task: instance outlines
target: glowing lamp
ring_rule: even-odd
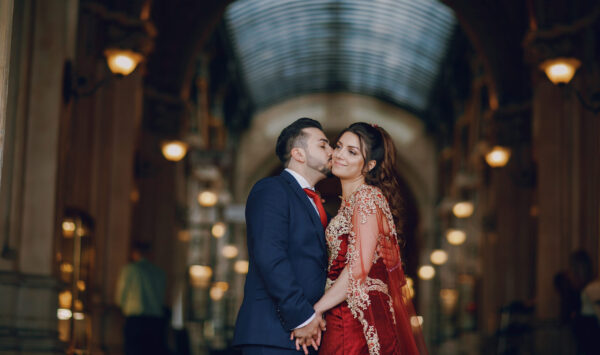
[[[214,224],[211,229],[211,234],[212,234],[214,238],[220,238],[224,236],[226,232],[227,228],[224,222],[218,222]]]
[[[464,231],[455,229],[449,229],[446,234],[446,237],[448,242],[453,245],[460,245],[464,243],[466,239],[466,234]]]
[[[73,318],[76,320],[84,320],[85,318],[85,314],[81,312],[74,312],[73,314]]]
[[[206,207],[210,207],[214,206],[217,202],[218,201],[218,197],[216,193],[212,191],[206,190],[201,192],[198,196],[198,201],[201,206]]]
[[[494,168],[501,167],[506,165],[510,157],[511,153],[510,149],[500,146],[495,146],[492,150],[485,155],[485,159],[488,165]]]
[[[457,303],[458,299],[458,291],[454,289],[442,289],[440,292],[440,299],[443,307],[446,312],[449,313],[453,310]]]
[[[235,262],[234,267],[234,271],[239,274],[247,274],[248,272],[249,264],[247,260],[239,260]]]
[[[108,49],[104,51],[106,57],[108,65],[112,73],[121,75],[126,76],[133,72],[139,63],[144,57],[140,54],[130,50],[116,49]]]
[[[203,287],[207,286],[213,273],[211,268],[209,266],[197,265],[193,265],[189,267],[190,280],[191,284],[196,287]]]
[[[72,294],[69,290],[65,290],[65,291],[59,293],[59,306],[62,308],[70,308],[72,303]]]
[[[220,281],[222,282],[217,282],[211,287],[210,292],[210,296],[213,301],[218,301],[222,299],[226,291],[228,290],[229,286],[227,282],[224,282]]]
[[[460,202],[459,202],[454,205],[452,210],[454,215],[458,218],[467,218],[471,216],[473,214],[474,210],[474,206],[472,202],[468,201],[462,201]]]
[[[411,316],[410,322],[412,327],[416,327],[415,328],[422,326],[423,322],[423,317],[421,316]]]
[[[72,237],[74,233],[76,228],[75,223],[71,220],[70,220],[67,219],[62,222],[62,226],[63,236],[67,238],[68,238]]]
[[[71,318],[72,316],[72,312],[70,309],[62,308],[58,308],[57,311],[57,318],[60,320],[67,320]]]
[[[73,273],[74,269],[72,264],[65,262],[60,265],[60,271],[63,273],[68,274]]]
[[[437,249],[439,250],[435,250],[431,253],[430,258],[431,262],[436,265],[440,265],[445,264],[448,259],[448,254],[443,250]]]
[[[574,75],[577,69],[580,67],[581,63],[580,61],[574,58],[557,58],[553,59],[547,60],[540,64],[540,68],[544,71],[548,78],[556,85],[561,84],[566,84],[570,82]]]
[[[222,255],[226,258],[231,259],[235,258],[238,254],[238,249],[236,246],[232,245],[227,245],[223,247],[222,251]]]
[[[430,265],[424,265],[419,268],[418,273],[419,277],[424,280],[428,280],[432,279],[435,275],[435,269]]]
[[[176,140],[168,141],[163,143],[161,148],[163,155],[167,160],[176,162],[181,160],[186,154],[188,149],[188,145],[182,141]]]

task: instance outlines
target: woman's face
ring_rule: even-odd
[[[332,174],[342,179],[354,179],[364,174],[363,173],[364,159],[363,154],[360,149],[360,141],[358,136],[351,132],[345,132],[339,139],[336,144],[332,157]]]

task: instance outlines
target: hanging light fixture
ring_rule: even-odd
[[[496,168],[505,166],[510,158],[511,152],[508,148],[501,146],[494,146],[491,151],[490,151],[485,155],[485,159],[488,165],[493,168]]]
[[[109,48],[104,51],[108,65],[112,73],[114,74],[126,76],[133,72],[139,63],[143,59],[143,55],[134,51],[130,50],[114,48]]]
[[[540,68],[544,71],[548,78],[556,85],[561,84],[566,84],[570,82],[578,68],[580,67],[581,63],[580,61],[574,58],[566,58],[558,58],[550,59],[545,61],[540,64]]]
[[[163,143],[161,148],[163,155],[167,160],[176,162],[181,160],[186,154],[188,149],[188,145],[182,141],[178,140],[173,140],[171,141],[167,141]]]
[[[474,206],[472,202],[470,201],[462,201],[460,202],[459,202],[454,205],[452,210],[454,215],[458,218],[467,218],[471,216],[473,214],[474,210]]]

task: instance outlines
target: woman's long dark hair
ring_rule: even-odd
[[[361,154],[363,154],[364,164],[363,171],[366,183],[378,187],[387,199],[391,210],[398,235],[399,240],[403,243],[402,233],[402,197],[400,193],[399,176],[396,167],[396,151],[392,140],[388,133],[382,128],[378,126],[362,122],[358,122],[351,125],[340,133],[338,140],[344,133],[349,132],[356,134],[359,138]],[[368,171],[368,162],[372,160],[375,160],[376,164],[374,168]]]

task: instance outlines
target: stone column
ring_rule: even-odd
[[[1,266],[0,283],[0,320],[7,331],[0,334],[0,351],[10,351],[21,354],[57,354],[65,353],[58,341],[56,312],[58,283],[55,277],[54,266],[55,213],[58,159],[59,126],[62,109],[63,66],[67,55],[67,28],[72,8],[77,6],[76,0],[55,2],[26,0],[14,3],[14,13],[7,8],[7,2],[3,0],[0,17],[7,13],[13,20],[13,38],[19,38],[12,43],[14,50],[11,63],[18,63],[9,73],[9,95],[14,92],[14,100],[9,101],[11,116],[7,117],[14,130],[10,130],[14,144],[10,150],[3,151],[11,161],[11,172],[3,171],[3,177],[12,177],[2,180],[2,187],[12,192],[10,198],[3,192],[3,209],[7,214],[2,217],[3,230],[10,232],[10,252],[2,254],[5,259]],[[2,21],[2,26],[11,26],[9,22]]]

